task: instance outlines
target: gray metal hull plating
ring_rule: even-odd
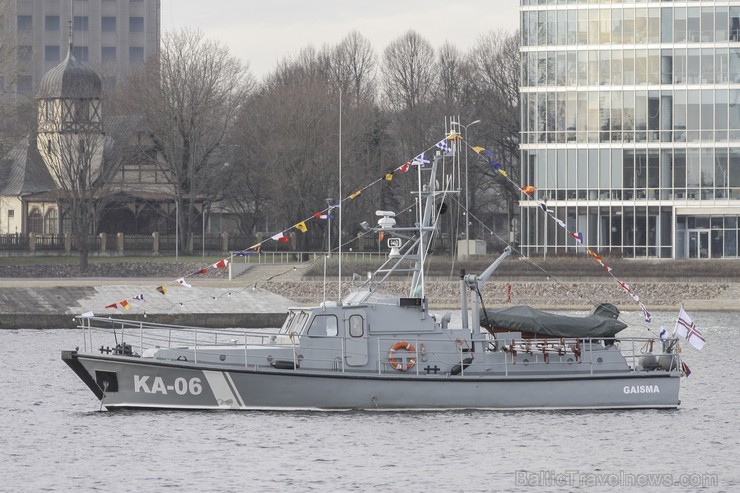
[[[68,352],[62,358],[83,379],[109,410],[124,408],[212,409],[458,409],[470,408],[491,409],[583,409],[678,408],[680,372],[644,372],[588,374],[507,376],[453,375],[387,375],[308,371],[212,367],[151,361],[145,358],[87,355]],[[115,384],[115,392],[100,387]]]

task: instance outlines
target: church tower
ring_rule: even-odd
[[[102,81],[96,72],[76,59],[73,54],[73,45],[70,38],[69,50],[66,59],[44,75],[37,93],[38,123],[38,148],[58,186],[62,188],[70,188],[89,187],[99,173],[102,160],[104,136],[102,116]]]

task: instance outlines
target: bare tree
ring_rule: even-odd
[[[414,31],[410,31],[392,42],[385,50],[383,71],[384,79],[384,94],[389,107],[397,111],[406,111],[413,110],[430,101],[437,79],[437,72],[434,57],[434,51],[430,43]]]
[[[352,105],[371,104],[375,101],[377,57],[369,41],[356,31],[351,31],[332,51],[330,57],[330,63],[333,85],[341,89],[342,93],[347,96],[345,101]]]
[[[496,161],[505,169],[510,180],[516,184],[520,183],[519,146],[520,111],[519,106],[519,32],[507,33],[502,31],[490,33],[481,37],[469,54],[468,59],[472,70],[468,93],[470,98],[469,105],[476,110],[475,117],[484,121],[476,132],[481,140],[494,152]],[[520,197],[520,191],[509,183],[494,167],[477,167],[481,173],[480,178],[475,181],[480,185],[477,191],[477,197],[486,190],[495,190],[495,196],[501,199],[510,215],[512,215]],[[475,212],[482,214],[493,212],[484,208],[495,203],[495,200],[478,201],[474,202],[480,205]]]
[[[438,55],[439,78],[438,99],[441,107],[446,115],[459,115],[467,113],[464,105],[466,98],[465,90],[466,88],[466,81],[470,80],[469,71],[470,73],[469,63],[458,49],[453,45],[447,42],[440,48]]]
[[[134,111],[144,115],[160,151],[157,160],[174,182],[175,196],[179,212],[182,250],[192,252],[191,235],[203,212],[203,203],[220,200],[227,180],[223,146],[237,121],[237,116],[253,86],[253,80],[245,66],[222,44],[204,38],[203,32],[186,28],[163,36],[159,60],[149,60],[145,73],[130,79],[129,94],[136,99],[138,106]]]
[[[375,129],[378,122],[372,91],[373,74],[368,61],[375,57],[360,37],[351,36],[335,47],[328,46],[318,51],[311,47],[302,50],[295,56],[284,59],[255,92],[245,107],[235,133],[235,142],[245,151],[240,154],[238,178],[240,195],[231,199],[241,204],[240,210],[252,215],[244,220],[244,226],[275,232],[287,229],[310,214],[327,208],[326,197],[339,201],[338,181],[340,94],[343,102],[342,111],[343,184],[345,197],[367,182],[371,175],[378,175],[380,146]],[[321,245],[326,237],[327,221],[310,221],[306,234],[297,234],[296,247],[300,249]],[[343,210],[345,224],[360,223],[352,216],[367,206],[369,210],[375,205],[364,197]],[[338,235],[332,234],[334,246]],[[332,228],[338,223],[331,221]]]
[[[85,273],[88,269],[88,258],[91,247],[91,238],[96,234],[98,220],[115,190],[112,178],[120,167],[115,163],[103,163],[104,136],[100,132],[92,132],[40,132],[38,138],[38,146],[58,187],[61,210],[60,218],[71,233],[80,258],[80,272]]]

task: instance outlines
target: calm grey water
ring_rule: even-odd
[[[0,332],[0,492],[69,491],[82,492],[155,491],[406,491],[532,491],[532,486],[541,491],[633,491],[644,485],[647,491],[740,491],[740,472],[738,468],[740,399],[738,342],[740,314],[691,313],[709,342],[702,352],[684,346],[684,357],[694,373],[682,382],[682,406],[677,411],[517,412],[460,411],[440,412],[100,412],[97,400],[60,359],[60,351],[81,344],[80,332],[69,330],[17,330]],[[675,313],[658,313],[653,327],[673,327]],[[643,327],[630,327],[631,335],[647,335]]]

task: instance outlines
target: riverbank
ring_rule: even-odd
[[[229,280],[227,269],[212,269],[205,275],[189,277],[186,282],[193,288],[181,287],[176,281],[183,273],[197,271],[203,265],[193,262],[116,262],[95,264],[86,277],[75,276],[76,265],[50,264],[0,265],[0,329],[76,327],[75,315],[93,311],[94,315],[146,320],[156,323],[210,327],[275,327],[281,325],[290,306],[315,305],[326,299],[335,301],[338,297],[336,277],[329,276],[326,283],[311,277],[311,264],[240,263],[231,264],[233,279]],[[513,271],[509,265],[486,285],[482,293],[484,306],[491,307],[513,304],[527,304],[541,309],[590,311],[597,303],[611,302],[625,312],[640,311],[638,307],[615,279],[600,271],[575,269],[548,277],[541,272],[528,272],[524,267],[531,263],[517,260],[519,269]],[[658,271],[644,263],[643,276],[629,277],[629,285],[651,311],[677,311],[680,306],[692,311],[740,311],[740,276],[733,275],[737,263],[729,262],[722,276],[706,271],[706,277],[700,277],[695,264],[685,267],[680,263],[662,264]],[[432,274],[426,279],[425,292],[433,310],[459,308],[460,282],[454,277]],[[389,281],[384,284],[384,290],[402,295],[406,294],[407,282]],[[342,282],[343,294],[352,287],[352,280],[348,279]],[[365,272],[360,265],[348,266],[347,272]],[[168,291],[163,295],[155,289],[165,283]]]

